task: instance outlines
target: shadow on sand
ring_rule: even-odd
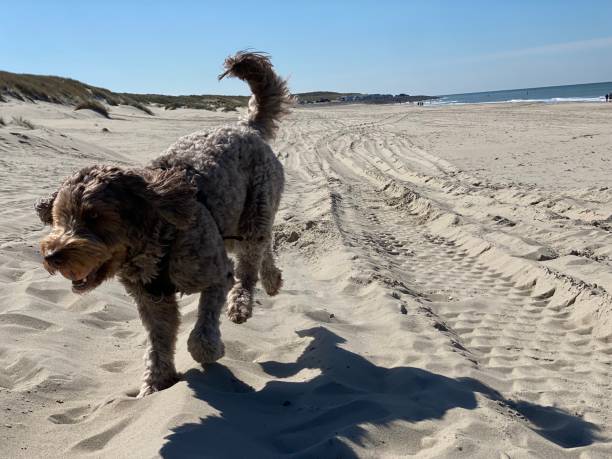
[[[359,445],[367,434],[358,424],[382,426],[396,420],[412,422],[440,418],[452,408],[473,409],[477,407],[476,392],[514,410],[529,421],[533,430],[546,439],[564,448],[590,445],[596,440],[597,426],[556,408],[505,399],[500,393],[471,378],[453,379],[413,367],[384,368],[376,366],[362,357],[337,346],[345,340],[321,326],[298,332],[300,336],[314,338],[295,363],[266,362],[261,364],[266,373],[278,378],[288,378],[305,369],[318,369],[320,374],[303,382],[271,381],[258,391],[239,380],[225,366],[214,364],[204,370],[190,370],[183,376],[197,397],[219,411],[219,415],[201,419],[201,423],[189,423],[176,428],[160,452],[163,458],[206,457],[275,457],[287,455],[294,457],[332,457],[349,458],[357,456],[339,438],[345,438]]]

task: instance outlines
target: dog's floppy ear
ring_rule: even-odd
[[[148,179],[148,189],[152,193],[154,201],[154,206],[162,218],[179,228],[184,228],[189,227],[192,223],[195,215],[197,203],[196,198],[196,187],[189,181],[184,170],[174,168],[170,169],[157,171]]]
[[[38,199],[34,206],[39,218],[40,218],[41,222],[47,225],[52,225],[53,221],[52,214],[52,210],[54,201],[57,195],[57,191],[48,196]]]
[[[134,226],[139,227],[146,224],[155,214],[178,228],[188,227],[192,223],[196,209],[196,187],[190,183],[184,170],[173,168],[165,170],[138,169],[132,170],[123,170],[113,167],[109,174],[111,178],[109,182],[122,204],[124,218],[132,222]]]

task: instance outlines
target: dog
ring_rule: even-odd
[[[188,351],[201,365],[213,362],[225,355],[219,327],[221,309],[227,303],[227,315],[235,323],[245,322],[252,314],[254,288],[259,277],[267,294],[276,295],[282,284],[282,275],[274,260],[272,248],[272,227],[284,186],[283,166],[267,142],[275,137],[279,122],[294,102],[285,80],[276,74],[268,56],[261,53],[239,52],[224,61],[225,72],[218,77],[236,77],[248,83],[252,93],[248,106],[247,118],[236,125],[205,132],[197,132],[181,138],[147,167],[130,169],[101,165],[84,168],[65,180],[52,195],[37,202],[35,209],[42,222],[52,227],[51,233],[41,241],[40,248],[44,266],[51,275],[57,272],[72,281],[72,290],[77,293],[88,292],[115,276],[134,299],[148,338],[143,379],[139,398],[172,386],[179,378],[174,362],[175,345],[180,318],[176,295],[200,293],[197,321],[188,339]],[[235,254],[235,265],[229,257],[228,252]]]

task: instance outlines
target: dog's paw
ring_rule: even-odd
[[[175,374],[169,375],[161,379],[155,381],[151,380],[147,380],[143,381],[141,388],[136,398],[142,398],[146,396],[150,395],[154,393],[168,388],[174,385],[180,378],[176,372]]]
[[[281,270],[276,269],[271,272],[266,273],[266,277],[262,276],[261,282],[264,289],[269,296],[274,296],[278,294],[283,284],[282,275]]]
[[[236,302],[228,305],[227,315],[230,320],[236,324],[240,324],[246,322],[252,315],[252,308],[249,303],[245,304],[240,302]]]
[[[225,353],[225,349],[223,343],[219,337],[214,338],[203,333],[199,330],[193,330],[188,339],[188,350],[194,360],[202,364],[212,363],[223,357]]]
[[[154,387],[146,383],[142,385],[142,386],[139,393],[138,392],[137,398],[142,398],[146,396],[150,395],[158,391]]]
[[[230,292],[228,299],[227,315],[232,322],[239,324],[246,322],[252,315],[252,304],[251,297],[248,291],[241,288],[237,288]]]

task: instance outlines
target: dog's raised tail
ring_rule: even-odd
[[[252,93],[248,107],[248,124],[260,132],[262,137],[267,140],[274,138],[277,130],[279,120],[289,112],[289,108],[294,102],[287,85],[287,81],[278,76],[273,69],[269,56],[264,53],[241,51],[232,56],[228,57],[224,63],[225,72],[218,76],[220,80],[226,76],[236,77],[248,83]]]

